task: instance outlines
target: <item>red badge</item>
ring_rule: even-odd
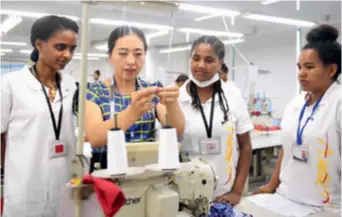
[[[64,151],[64,145],[62,144],[57,144],[55,147],[55,152],[56,154],[61,153],[65,152]]]

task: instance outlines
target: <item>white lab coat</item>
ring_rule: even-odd
[[[296,145],[296,135],[299,117],[299,114],[305,102],[305,97],[303,94],[295,97],[286,107],[282,122],[282,140],[284,152],[281,168],[280,177],[280,184],[274,197],[279,194],[303,207],[303,209],[311,209],[315,207],[313,217],[334,217],[341,216],[341,95],[341,86],[335,82],[325,93],[311,121],[307,125],[303,133],[303,148],[308,149],[308,162],[302,162],[293,159],[293,146]],[[258,205],[254,204],[246,198],[238,206],[238,210],[251,214],[256,217],[270,216],[281,217],[285,217],[280,213],[276,214],[266,209],[269,205],[267,201],[258,201]],[[301,125],[302,126],[311,113],[313,108],[313,104],[305,110]],[[288,205],[282,208],[289,210],[294,209]]]
[[[70,159],[74,153],[76,142],[74,132],[76,127],[72,112],[72,100],[76,87],[74,79],[68,75],[62,74],[62,79],[61,86],[63,94],[63,113],[62,126],[60,138],[67,142],[68,155],[64,157],[49,159],[49,150],[52,142],[55,138],[48,106],[41,85],[32,74],[26,66],[21,70],[7,74],[1,77],[1,133],[7,132],[6,141],[5,169],[4,186],[4,206],[3,217],[56,217],[60,204],[60,193],[70,177],[69,171]],[[61,103],[60,95],[57,91],[55,102],[51,103],[54,114],[57,122]]]
[[[220,107],[218,95],[215,96],[215,102],[213,122],[212,138],[220,138],[221,150],[221,154],[209,155],[206,156],[209,162],[213,164],[219,177],[219,181],[216,190],[215,190],[213,199],[226,193],[230,192],[235,180],[237,163],[239,158],[237,138],[236,135],[245,133],[253,129],[253,125],[249,116],[246,105],[239,89],[235,85],[221,81],[223,91],[228,102],[229,108],[229,121],[228,121],[222,125],[223,117],[223,113]],[[189,81],[188,79],[180,89],[180,93],[179,102],[185,116],[185,127],[184,138],[181,144],[181,151],[189,153],[190,157],[195,157],[201,155],[199,144],[200,141],[207,137],[205,126],[200,111],[192,108],[192,100],[187,92],[186,88]],[[212,98],[210,99],[204,104],[202,104],[205,115],[209,124]]]
[[[313,120],[308,123],[303,133],[303,145],[308,151],[308,163],[303,163],[293,159],[293,153],[292,148],[296,143],[296,135],[299,117],[299,114],[305,102],[304,95],[298,96],[287,106],[282,122],[283,142],[284,153],[280,176],[281,183],[277,192],[296,202],[303,204],[320,207],[325,211],[330,211],[341,214],[341,86],[334,82],[324,95],[313,117]],[[302,120],[301,127],[305,122],[307,117],[312,113],[313,105],[306,109]]]

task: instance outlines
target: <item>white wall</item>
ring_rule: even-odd
[[[247,52],[243,52],[247,59],[248,59],[260,68],[270,71],[271,73],[258,75],[255,81],[255,92],[266,93],[266,95],[272,99],[274,112],[273,115],[280,118],[283,114],[284,108],[296,93],[296,59],[295,46],[283,47],[269,48],[261,50],[256,50]],[[247,77],[243,73],[248,71],[238,70],[235,73],[235,79],[241,89],[245,86],[243,84]],[[245,65],[241,58],[236,57],[236,66]],[[248,90],[245,90],[244,96],[248,95]]]
[[[189,69],[189,52],[180,52],[168,54],[163,54],[158,51],[160,50],[153,49],[148,52],[148,61],[146,62],[145,71],[146,76],[150,81],[154,81],[158,80],[162,82],[166,86],[172,84],[177,77],[181,73],[188,73]]]
[[[109,64],[107,59],[103,58],[99,60],[88,60],[87,65],[88,82],[92,82],[94,81],[93,76],[93,72],[96,70],[100,70],[101,74],[100,79],[102,80],[109,77],[113,71],[112,66]],[[76,81],[80,81],[81,69],[81,61],[79,60],[72,60],[65,68],[62,73],[67,73],[73,76]]]

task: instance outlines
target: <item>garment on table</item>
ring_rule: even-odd
[[[254,216],[241,212],[240,212],[232,206],[226,203],[215,203],[211,205],[210,210],[208,217],[252,217]]]

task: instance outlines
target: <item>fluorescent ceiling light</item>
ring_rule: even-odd
[[[252,20],[263,21],[268,22],[281,24],[290,25],[301,27],[311,27],[315,25],[317,25],[313,22],[301,20],[298,20],[280,17],[276,17],[272,16],[257,14],[247,14],[243,16],[245,17],[244,18]]]
[[[261,4],[266,5],[272,4],[280,1],[281,0],[264,0],[266,1],[262,1]]]
[[[226,40],[222,42],[226,45],[241,43],[244,42],[244,39],[236,39],[232,40]]]
[[[88,56],[87,60],[100,60],[100,58],[98,57],[90,57]],[[71,59],[80,60],[81,60],[81,56],[75,56]]]
[[[32,50],[28,50],[22,49],[18,52],[26,54],[31,54],[32,52]]]
[[[243,34],[241,33],[226,32],[222,31],[218,31],[203,29],[185,28],[180,28],[182,29],[178,29],[178,31],[188,33],[192,33],[204,35],[212,35],[219,36],[236,37],[243,37]]]
[[[145,29],[149,29],[166,30],[170,30],[174,28],[171,26],[155,24],[143,23],[131,21],[121,20],[114,20],[95,18],[91,18],[90,21],[90,23],[96,24],[109,25],[113,25],[120,26],[125,25],[130,26],[134,26]]]
[[[107,57],[107,55],[106,54],[96,53],[88,53],[88,60],[90,57],[93,58]],[[26,54],[31,54],[32,50],[27,50],[23,49],[18,52]],[[73,58],[80,59],[81,57],[81,53],[75,53]]]
[[[0,41],[0,45],[4,45],[19,46],[27,46],[27,43],[23,42],[14,42],[4,41]]]
[[[183,47],[177,47],[168,49],[164,49],[160,50],[160,53],[171,53],[183,51],[190,50],[191,48],[191,46],[185,46]],[[222,42],[225,44],[225,45],[241,43],[244,42],[244,39],[237,39],[233,40],[226,40]]]
[[[0,49],[0,53],[11,53],[14,51],[11,49]]]
[[[51,14],[36,12],[21,11],[6,9],[0,9],[0,14],[9,15],[14,15],[24,17],[35,18],[39,18],[44,16],[51,15]],[[55,15],[62,16],[66,17],[75,21],[78,21],[79,19],[79,17],[73,16],[63,15],[59,15],[57,14]]]
[[[191,48],[191,46],[187,46],[185,47],[179,47],[167,49],[164,49],[160,50],[160,53],[170,53],[183,51],[190,50]]]
[[[0,24],[0,33],[2,37],[5,34],[20,23],[22,20],[22,18],[17,16],[12,16],[12,15],[10,16]]]
[[[170,32],[167,30],[162,30],[152,33],[146,35],[146,39],[149,40],[153,38],[165,35],[166,35]],[[101,51],[107,51],[108,49],[107,44],[103,44],[95,46],[95,48]]]
[[[178,5],[178,8],[181,10],[196,12],[200,13],[211,14],[216,14],[222,16],[236,16],[242,14],[238,11],[225,9],[222,9],[197,5],[185,4],[182,3]]]
[[[4,53],[0,53],[0,56],[4,56],[6,54]]]
[[[150,39],[161,36],[166,35],[170,32],[165,30],[160,30],[160,31],[152,33],[146,35],[146,38]]]
[[[146,35],[146,39],[149,40],[153,38],[161,36],[166,35],[170,32],[166,30],[160,30],[160,31],[152,33]],[[95,48],[101,51],[103,51],[107,52],[108,48],[107,46],[109,45],[106,44],[103,44],[95,46]]]
[[[219,14],[210,14],[212,15],[208,15],[193,19],[196,21],[200,21],[208,19],[213,18],[220,16]]]
[[[95,47],[97,49],[103,51],[107,51],[108,47],[107,48],[107,44],[102,44],[104,45],[99,45]]]
[[[108,57],[108,55],[107,54],[99,53],[88,53],[87,56],[90,57]],[[83,54],[79,53],[75,53],[74,56],[80,56]]]
[[[296,0],[296,8],[298,12],[300,9],[300,0]]]

